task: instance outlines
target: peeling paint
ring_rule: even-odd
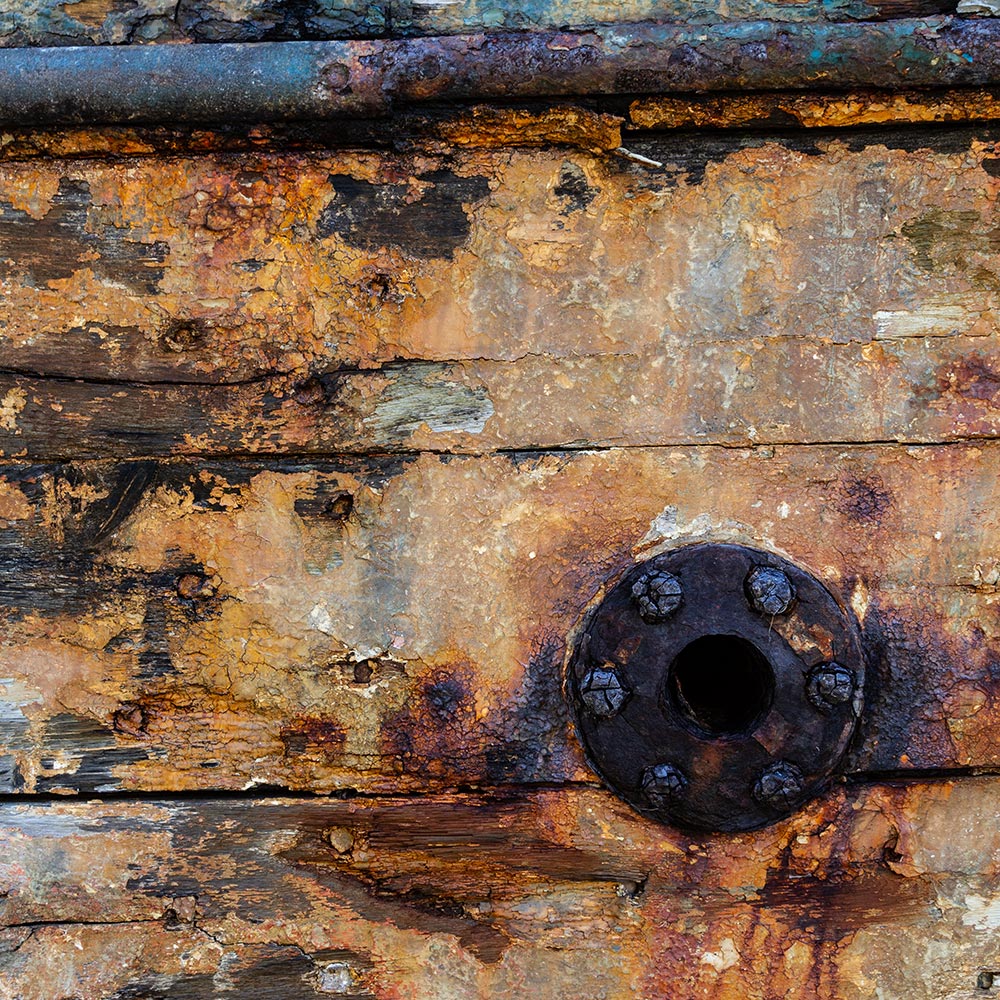
[[[0,401],[0,428],[15,433],[19,433],[17,421],[27,402],[27,393],[24,389],[14,388],[7,391]]]

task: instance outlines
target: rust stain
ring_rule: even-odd
[[[888,490],[884,481],[879,476],[871,476],[864,478],[849,477],[841,484],[841,497],[838,508],[852,521],[871,527],[880,524],[888,511],[894,506],[894,498]]]
[[[995,120],[1000,117],[1000,98],[993,90],[949,90],[933,93],[906,90],[893,92],[876,91],[845,94],[759,95],[729,95],[705,97],[655,97],[634,101],[629,110],[629,124],[638,128],[712,127],[732,128],[750,125],[817,128],[902,123],[934,123]]]
[[[309,716],[290,720],[281,730],[279,737],[285,748],[285,755],[295,756],[303,754],[323,756],[335,754],[343,748],[347,736],[342,725],[332,720]]]
[[[460,148],[496,149],[530,146],[564,145],[577,147],[597,153],[614,150],[622,145],[621,127],[624,119],[611,114],[595,112],[572,106],[546,108],[542,111],[485,106],[476,106],[470,111],[462,113],[440,125],[437,130],[442,141]]]
[[[93,29],[102,27],[109,18],[126,10],[134,5],[130,2],[119,0],[67,0],[69,1],[58,5],[57,9],[65,13],[84,26]]]

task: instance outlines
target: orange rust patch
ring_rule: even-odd
[[[561,145],[575,146],[595,152],[614,150],[622,145],[621,131],[622,119],[614,115],[597,113],[571,106],[547,108],[543,112],[479,106],[437,127],[442,140],[454,146],[486,149],[524,146]]]
[[[756,124],[816,128],[898,123],[932,123],[994,120],[1000,118],[1000,97],[992,90],[952,90],[932,94],[919,91],[890,93],[886,92],[862,92],[845,95],[770,95],[766,94],[695,98],[654,97],[633,102],[629,114],[631,125],[641,128],[709,127],[726,128]]]

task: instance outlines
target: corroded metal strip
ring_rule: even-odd
[[[13,49],[0,51],[0,119],[40,124],[69,122],[196,121],[252,119],[263,121],[345,115],[370,115],[385,111],[379,68],[368,69],[368,57],[380,58],[370,42],[327,42],[317,43],[224,44],[208,48],[188,46],[113,46]]]
[[[13,49],[0,52],[0,119],[36,123],[247,120],[268,121],[383,114],[396,102],[709,91],[799,89],[816,85],[882,87],[991,84],[1000,77],[1000,25],[993,21],[942,17],[853,24],[790,24],[755,22],[701,26],[643,23],[573,32],[498,33],[377,41],[222,44],[207,48],[184,46],[126,46]]]
[[[1000,118],[1000,93],[994,89],[976,89],[879,91],[862,89],[848,93],[769,93],[648,97],[632,102],[627,123],[634,129],[783,127],[804,128],[840,128],[898,123],[933,125],[950,123],[995,121]]]

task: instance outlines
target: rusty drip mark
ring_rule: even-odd
[[[275,121],[387,115],[394,105],[432,101],[628,94],[800,90],[818,86],[882,88],[990,85],[1000,78],[1000,22],[944,16],[868,23],[812,23],[738,22],[705,26],[643,22],[577,31],[504,32],[402,39],[197,45],[140,45],[10,49],[0,50],[0,120],[32,124],[238,121]]]

